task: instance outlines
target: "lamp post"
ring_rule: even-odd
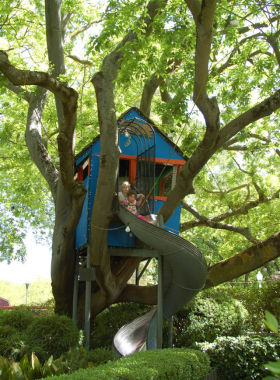
[[[30,284],[31,283],[25,283],[26,289],[26,305],[27,307],[27,302],[28,292],[28,288]]]
[[[263,275],[262,274],[259,270],[258,272],[257,274],[256,278],[257,276],[257,280],[259,283],[259,288],[263,287],[262,286]]]

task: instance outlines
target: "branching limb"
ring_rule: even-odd
[[[275,16],[268,19],[267,22],[257,23],[253,23],[249,26],[246,26],[241,28],[237,28],[237,30],[239,34],[243,34],[248,32],[253,29],[267,28],[268,27],[274,22],[280,20],[280,16]],[[217,34],[223,35],[221,34],[227,34],[228,32],[227,27],[226,29],[218,31],[217,30]],[[230,24],[229,27],[231,27]]]
[[[42,140],[41,129],[41,123],[42,115],[47,97],[48,92],[45,88],[37,87],[35,93],[29,96],[29,104],[26,127],[25,138],[26,143],[31,157],[34,162],[47,182],[53,197],[54,201],[56,201],[57,194],[57,190],[58,172],[53,163],[49,155],[47,150],[44,145]]]
[[[246,188],[250,187],[249,186],[249,184],[242,184],[244,185],[240,185],[226,190],[210,190],[203,188],[204,191],[208,193],[217,194],[227,194],[231,192],[239,189],[247,187]]]
[[[268,197],[263,197],[263,196],[256,200],[250,201],[239,208],[231,210],[227,212],[208,219],[212,222],[216,222],[218,223],[229,218],[239,215],[244,215],[248,214],[249,210],[257,207],[263,203],[268,203],[276,199],[279,199],[279,195],[280,189]],[[183,232],[189,229],[196,227],[203,226],[204,221],[197,219],[199,220],[190,221],[180,224],[180,232]],[[197,217],[193,212],[191,212],[192,208],[184,202],[182,202],[182,207]]]
[[[26,86],[31,85],[35,85],[40,86],[50,91],[59,98],[62,102],[66,103],[72,100],[72,103],[77,101],[77,95],[76,91],[72,89],[67,87],[54,78],[48,74],[43,72],[38,72],[25,70],[21,70],[16,68],[9,62],[7,53],[0,49],[0,70],[9,80],[13,85],[22,85]]]
[[[199,213],[199,212],[184,202],[183,203],[183,208],[190,212],[192,214],[201,222],[200,226],[205,226],[216,229],[222,229],[230,231],[241,234],[242,235],[249,241],[253,243],[254,243],[258,240],[257,239],[253,237],[248,227],[237,227],[232,225],[220,223],[221,222],[215,222],[213,219],[215,218],[208,218]],[[180,232],[184,231],[183,227],[184,223],[183,223],[180,228]]]
[[[72,59],[74,61],[83,65],[84,65],[92,67],[95,65],[90,61],[88,60],[84,60],[74,55],[68,55],[68,57]]]

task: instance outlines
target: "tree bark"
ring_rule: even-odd
[[[212,266],[208,270],[208,274],[204,290],[232,280],[236,278],[259,268],[263,266],[270,261],[280,256],[280,231],[278,233],[259,243],[248,248],[242,252],[236,255],[222,261]]]

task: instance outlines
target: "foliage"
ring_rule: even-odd
[[[124,380],[164,379],[177,380],[181,379],[198,380],[202,380],[210,371],[209,359],[206,355],[196,350],[178,349],[165,349],[163,350],[154,350],[143,352],[139,352],[121,359],[115,362],[111,362],[99,367],[80,370],[70,375],[62,375],[59,379],[80,380],[85,380],[94,378],[116,380]]]
[[[90,347],[95,349],[98,348],[105,348],[109,349],[111,348],[114,336],[121,327],[149,309],[151,307],[143,305],[131,303],[125,303],[123,304],[112,305],[111,307],[106,309],[95,318],[91,323]]]
[[[51,287],[51,280],[38,277],[31,281],[28,290],[28,305],[34,305],[38,306],[46,303],[50,300],[53,299]],[[25,304],[26,298],[26,289],[25,284],[19,284],[0,280],[0,296],[8,300],[11,306],[21,305]]]
[[[278,335],[278,339],[280,337],[279,332],[279,327],[278,320],[270,312],[266,310],[265,313],[266,319],[264,322],[267,327],[276,334]],[[270,376],[265,377],[263,380],[279,380],[280,378],[279,373],[280,375],[280,360],[275,361],[277,362],[269,362],[264,365],[265,368],[271,371],[274,375],[274,377]]]
[[[260,380],[268,373],[262,366],[269,360],[274,360],[278,358],[280,354],[280,343],[276,337],[272,335],[258,335],[234,337],[219,337],[212,343],[205,342],[203,343],[196,343],[194,347],[208,354],[210,358],[211,366],[217,368],[218,380],[230,380],[234,379],[247,380],[256,379]]]
[[[200,293],[188,304],[174,316],[174,343],[176,347],[189,347],[195,342],[213,342],[217,337],[224,336],[237,336],[243,333],[248,326],[248,313],[242,304],[224,291],[222,287],[210,289]]]
[[[79,151],[98,134],[98,116],[107,115],[108,109],[98,109],[91,81],[92,75],[99,70],[103,62],[111,62],[109,55],[125,36],[138,36],[137,40],[127,41],[118,53],[122,63],[110,95],[109,109],[113,116],[134,105],[139,105],[143,86],[154,76],[163,80],[151,104],[151,116],[164,132],[172,131],[187,154],[205,150],[199,146],[207,128],[206,140],[215,136],[212,121],[218,126],[247,125],[237,117],[256,113],[250,111],[253,105],[271,95],[279,82],[279,3],[275,0],[269,2],[241,0],[237,4],[223,0],[217,2],[213,21],[203,16],[201,21],[206,20],[208,36],[213,36],[209,58],[200,42],[197,38],[194,11],[186,1],[170,0],[162,10],[155,15],[148,34],[144,29],[147,1],[109,1],[98,5],[81,0],[62,1],[62,23],[59,16],[57,23],[63,25],[62,35],[57,39],[63,51],[57,57],[66,57],[59,64],[64,68],[60,80],[78,92],[76,140],[69,143]],[[209,155],[193,173],[198,173],[194,180],[195,192],[186,200],[203,215],[203,224],[193,213],[183,210],[182,222],[195,222],[188,228],[182,228],[182,236],[190,240],[205,253],[210,265],[243,250],[255,241],[264,239],[279,230],[279,178],[276,174],[280,164],[279,141],[279,109],[272,113],[262,113],[263,118],[255,121],[239,132],[212,157],[210,147]],[[32,108],[28,103],[35,90],[33,86],[13,86],[0,74],[0,148],[1,166],[0,177],[2,188],[0,199],[0,218],[1,222],[0,253],[10,259],[25,259],[24,238],[30,226],[34,227],[40,236],[48,238],[54,223],[54,202],[43,178],[50,170],[41,169],[41,174],[35,164],[50,161],[54,165],[50,171],[56,174],[58,154],[57,139],[58,127],[54,96],[50,94],[46,102],[41,101],[43,116],[39,115],[37,129],[32,124],[32,132],[38,139],[29,144],[30,156],[24,136],[25,127],[28,136],[31,117],[26,118]],[[9,54],[10,62],[18,68],[52,73],[52,68],[48,60],[56,44],[46,42],[43,2],[18,0],[0,5],[1,45]],[[217,111],[215,115],[208,114],[203,124],[197,121],[203,120],[192,102],[195,87],[209,105],[201,107],[211,112],[217,102]],[[69,202],[64,202],[63,196],[57,198],[57,215],[71,215]],[[58,274],[55,285],[61,299],[65,299],[68,281],[60,281],[60,270],[53,270]],[[53,242],[65,242],[65,220],[61,218],[55,222],[60,235]],[[212,228],[214,223],[206,223],[216,217],[220,220],[217,228]],[[60,263],[57,267],[66,267],[65,273],[73,277],[67,267],[67,262]],[[48,148],[46,152],[36,148],[38,141]],[[169,101],[163,101],[161,96],[165,90],[169,93]],[[61,258],[60,249],[54,248],[54,259]],[[234,28],[231,22],[234,17],[238,19],[240,27]],[[200,80],[207,86],[207,91],[197,87]],[[73,179],[73,167],[66,176]],[[162,121],[168,116],[172,126]],[[64,139],[67,134],[68,123],[65,123]],[[251,238],[245,238],[246,234],[250,227]],[[108,138],[105,127],[102,140]],[[206,79],[197,77],[203,71]],[[49,186],[56,181],[49,180]],[[56,25],[51,29],[59,30]]]
[[[38,317],[33,319],[32,324],[30,324],[27,330],[28,340],[29,345],[41,360],[45,360],[52,355],[56,358],[60,357],[63,353],[67,352],[69,348],[78,346],[80,339],[80,334],[72,320],[65,316],[60,316],[55,314],[48,317]]]
[[[118,358],[112,351],[104,348],[100,348],[93,350],[87,350],[82,347],[78,348],[76,347],[69,350],[65,359],[66,371],[70,373],[77,371],[78,369],[99,366],[97,365],[102,365],[110,361],[114,361]]]
[[[14,309],[0,309],[0,324],[2,327],[6,326],[10,326],[20,331],[25,331],[32,322],[33,320],[34,313],[32,310],[25,308],[16,308]]]
[[[46,361],[51,355],[56,359],[69,350],[69,348],[78,346],[80,342],[80,334],[73,322],[70,318],[53,314],[48,316],[34,316],[35,312],[25,309],[19,308],[17,309],[5,309],[0,311],[0,355],[8,359],[21,360],[25,354],[31,355],[33,351],[40,361]]]
[[[49,376],[58,376],[65,372],[64,371],[65,366],[62,362],[63,356],[58,359],[54,360],[52,356],[46,361],[44,365],[41,365],[40,362],[33,352],[31,355],[31,364],[28,360],[27,354],[18,362],[10,361],[0,356],[0,376],[2,380],[32,380],[45,378]]]
[[[248,311],[251,324],[255,332],[263,331],[264,327],[263,320],[265,316],[265,310],[267,310],[278,318],[280,318],[280,284],[278,280],[277,281],[264,284],[262,288],[255,288],[251,287],[247,288],[240,288],[233,287],[232,289],[229,285],[227,288],[228,293],[233,295],[236,299],[240,300]]]

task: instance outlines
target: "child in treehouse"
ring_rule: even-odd
[[[123,182],[122,181],[121,187],[121,191],[119,192],[118,193],[119,202],[122,204],[123,204],[123,202],[128,200],[128,192],[131,188],[131,186],[129,182],[127,181]],[[142,194],[138,194],[136,197],[136,199],[141,199],[141,202],[138,204],[137,205],[138,207],[141,203],[143,198],[145,198],[146,197]]]
[[[129,190],[127,193],[128,200],[120,201],[127,209],[141,219],[149,223],[149,221],[141,215],[137,214],[137,211],[136,206],[140,206],[142,202],[143,199],[145,198],[143,194],[140,194],[140,198],[139,201],[136,201],[137,196],[137,192],[134,190]]]
[[[121,204],[123,204],[123,202],[128,200],[127,194],[128,192],[131,188],[131,186],[129,182],[126,181],[121,184],[121,190],[122,191],[118,192],[118,197]]]

